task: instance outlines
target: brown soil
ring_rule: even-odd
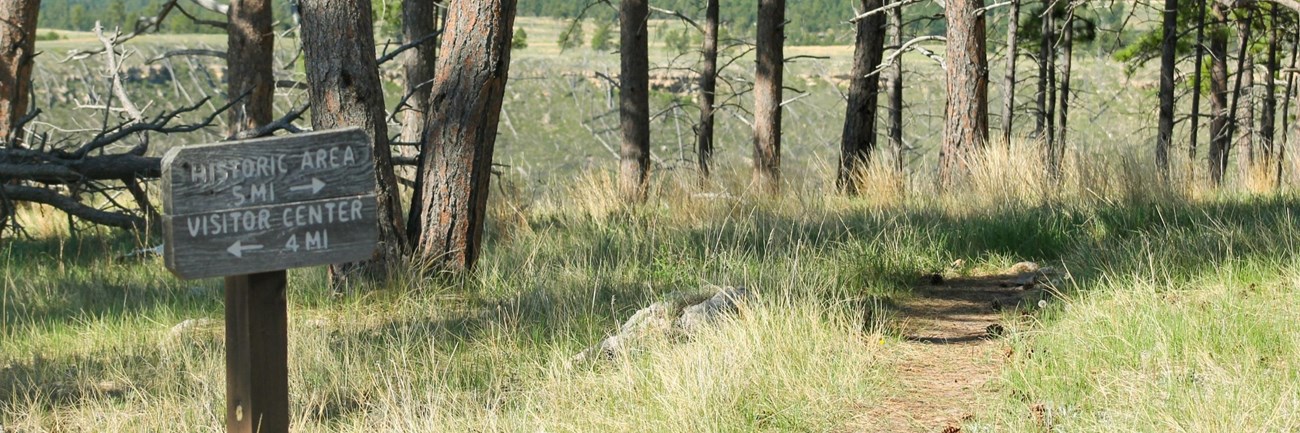
[[[927,278],[914,297],[893,307],[888,325],[905,338],[901,346],[886,351],[882,362],[892,366],[895,384],[882,405],[862,415],[854,431],[871,432],[929,432],[956,433],[961,431],[961,423],[979,413],[981,408],[995,397],[992,383],[1005,358],[1006,344],[998,340],[1005,312],[1014,309],[1030,310],[1043,296],[1043,290],[1031,284],[1024,286],[1015,284],[1027,278],[1017,274],[1011,274],[941,280],[936,276]]]

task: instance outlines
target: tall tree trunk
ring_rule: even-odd
[[[431,82],[434,76],[438,43],[438,38],[428,36],[438,31],[440,1],[430,0],[402,0],[402,24],[403,40],[408,43],[423,39],[425,40],[404,54],[402,62],[405,79],[406,110],[403,115],[400,141],[407,143],[422,143],[424,136],[424,123],[428,111]],[[412,195],[408,213],[405,237],[412,242],[418,238],[421,228],[420,222],[421,196],[418,188],[423,182],[421,171],[417,167],[414,171],[416,188]],[[416,150],[420,147],[407,147],[400,148],[405,152]]]
[[[1279,31],[1280,20],[1277,5],[1270,6],[1269,45],[1267,49],[1262,106],[1259,131],[1260,141],[1260,147],[1263,159],[1262,164],[1266,167],[1270,167],[1274,156],[1274,147],[1277,103],[1276,88],[1276,75],[1279,69],[1278,52],[1281,42]]]
[[[1017,46],[1018,23],[1020,0],[1011,0],[1009,6],[1007,30],[1006,63],[1006,71],[1004,77],[1003,89],[1004,95],[1002,124],[1003,140],[1008,149],[1010,149],[1012,138],[1012,129],[1014,117],[1014,110],[1016,79],[1016,64],[1018,55]]]
[[[274,42],[271,0],[244,0],[230,2],[228,10],[228,36],[227,63],[228,97],[232,100],[244,96],[243,101],[233,107],[228,113],[227,135],[233,135],[240,131],[254,129],[272,122],[273,116],[274,78],[272,71]]]
[[[989,138],[987,89],[988,79],[988,64],[985,47],[986,39],[983,0],[947,0],[945,14],[948,20],[945,70],[947,83],[944,132],[940,156],[940,187],[951,186],[958,177],[964,177],[969,171],[969,160],[974,151],[983,147]]]
[[[858,193],[860,174],[867,168],[872,153],[877,146],[877,134],[876,119],[879,105],[878,101],[880,77],[872,73],[880,64],[883,56],[885,33],[885,18],[883,14],[876,14],[856,22],[857,33],[845,119],[842,132],[841,153],[838,177],[839,188],[847,194],[854,195]],[[883,0],[861,0],[862,11],[878,10],[883,4]]]
[[[1226,16],[1223,6],[1217,1],[1212,4],[1212,10],[1216,23],[1210,34],[1209,48],[1211,60],[1210,74],[1211,106],[1212,117],[1210,127],[1211,138],[1208,153],[1208,169],[1211,182],[1216,186],[1222,183],[1229,145],[1232,137],[1228,132],[1229,121],[1227,107],[1228,103],[1227,30],[1223,23]]]
[[[1068,126],[1068,119],[1071,84],[1073,45],[1073,15],[1071,14],[1066,20],[1062,28],[1062,56],[1063,62],[1061,66],[1057,115],[1059,116],[1057,122],[1057,132],[1054,137],[1056,142],[1051,162],[1053,175],[1059,177],[1061,173],[1061,165],[1063,164]]]
[[[703,41],[703,64],[699,81],[700,89],[699,97],[700,119],[697,134],[697,153],[699,173],[702,180],[709,178],[713,154],[714,126],[714,114],[716,95],[718,43],[719,9],[719,0],[708,0],[706,8]]]
[[[1054,42],[1051,10],[1056,0],[1041,0],[1044,6],[1040,22],[1040,34],[1038,60],[1038,72],[1034,136],[1042,138],[1049,128],[1047,123],[1051,117],[1049,113],[1051,109],[1048,103],[1048,94],[1054,90],[1050,83],[1049,76],[1054,67],[1052,63],[1054,56]]]
[[[1177,22],[1178,0],[1166,0],[1164,7],[1162,32],[1158,119],[1158,135],[1155,152],[1157,166],[1162,177],[1167,179],[1169,175],[1169,150],[1172,144],[1174,124],[1174,93],[1177,41],[1178,37]]]
[[[1195,49],[1194,73],[1192,90],[1191,123],[1188,156],[1189,168],[1195,160],[1199,143],[1200,105],[1202,86],[1202,74],[1205,50],[1204,41],[1205,32],[1206,6],[1207,0],[1199,0],[1196,29],[1197,31]]]
[[[318,130],[355,126],[364,129],[372,139],[372,152],[378,188],[379,247],[369,264],[343,264],[330,267],[331,278],[337,288],[345,284],[351,274],[360,271],[384,272],[389,264],[402,257],[408,249],[400,197],[391,158],[383,90],[378,73],[370,4],[367,0],[301,0],[302,38],[313,127]]]
[[[905,156],[906,147],[903,141],[903,81],[902,56],[896,58],[887,76],[887,92],[889,117],[888,132],[891,147],[895,155],[895,170],[901,174],[904,170],[906,161]],[[903,26],[901,7],[895,7],[889,11],[889,44],[897,49],[903,44],[902,36]],[[905,0],[893,0],[897,3]]]
[[[1246,20],[1237,22],[1240,49],[1239,53],[1238,88],[1236,92],[1237,106],[1235,128],[1237,133],[1235,148],[1239,150],[1239,171],[1244,176],[1249,176],[1256,164],[1256,151],[1253,138],[1254,132],[1255,109],[1254,104],[1254,60],[1250,50],[1251,29],[1248,28],[1253,20]]]
[[[645,200],[650,162],[650,137],[648,91],[648,0],[623,0],[619,11],[621,72],[620,81],[620,121],[622,136],[620,159],[619,189],[627,202],[641,202]]]
[[[785,0],[758,0],[756,52],[757,57],[754,90],[755,95],[754,120],[754,159],[753,184],[764,192],[775,193],[779,191],[780,181],[782,97]]]
[[[40,0],[6,0],[0,7],[0,146],[7,145],[18,148],[21,135],[21,131],[15,131],[18,121],[27,114],[30,95],[30,79],[34,63],[35,43],[40,5]]]
[[[1291,103],[1295,89],[1295,74],[1288,72],[1282,103],[1282,139],[1275,144],[1277,156],[1276,161],[1276,170],[1275,185],[1280,186],[1282,181],[1283,165],[1286,158],[1286,150],[1289,143],[1291,131],[1295,127],[1289,124]],[[1288,69],[1294,70],[1297,66],[1298,57],[1300,57],[1300,26],[1295,26],[1291,48],[1291,58]]]
[[[517,0],[448,1],[448,11],[432,90],[420,167],[425,182],[417,193],[421,194],[423,230],[418,241],[419,254],[437,269],[448,271],[464,271],[472,269],[481,252],[494,146],[509,68],[511,43]]]
[[[1050,13],[1043,17],[1049,29],[1049,36],[1048,46],[1046,86],[1047,96],[1045,117],[1044,144],[1049,160],[1056,151],[1057,142],[1055,138],[1056,130],[1055,124],[1056,120],[1058,82],[1057,77],[1057,41],[1058,37],[1055,25],[1055,10],[1053,7]],[[1054,6],[1056,1],[1052,0]],[[1049,161],[1049,171],[1051,165]]]
[[[1237,72],[1232,90],[1232,95],[1231,103],[1226,113],[1231,116],[1240,115],[1243,85],[1248,72],[1245,68],[1246,62],[1249,57],[1247,44],[1250,39],[1250,22],[1253,18],[1254,12],[1252,8],[1243,27],[1239,21],[1239,29],[1243,29],[1243,34],[1238,37],[1240,42],[1238,53]],[[1238,128],[1244,130],[1248,128],[1240,128],[1237,117],[1235,117],[1229,120],[1225,133],[1227,144],[1219,156],[1218,162],[1220,167],[1221,176],[1226,172],[1231,151],[1232,141]]]
[[[417,142],[422,138],[424,118],[428,108],[430,81],[433,77],[438,41],[437,37],[428,37],[437,31],[439,9],[437,0],[402,0],[402,34],[404,43],[411,43],[423,39],[424,41],[407,51],[402,57],[407,108],[403,115],[401,141],[410,143]]]

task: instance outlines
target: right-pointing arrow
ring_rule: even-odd
[[[246,251],[257,250],[263,248],[263,246],[255,244],[243,245],[241,241],[237,240],[226,251],[238,258],[242,258],[243,252]]]
[[[317,178],[313,177],[310,184],[290,187],[290,191],[310,191],[312,195],[316,194],[326,186],[326,183]]]

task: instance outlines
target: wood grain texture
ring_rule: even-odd
[[[261,272],[316,265],[351,262],[368,259],[377,247],[377,195],[371,194],[217,212],[163,216],[164,256],[167,268],[180,278],[190,279]]]
[[[374,193],[376,183],[369,139],[361,129],[352,128],[343,130],[173,148],[163,159],[162,187],[164,212],[169,215],[180,215],[257,206]],[[195,182],[194,177],[199,165],[219,179],[213,182]],[[221,179],[229,166],[219,167],[218,164],[240,163],[240,174]],[[255,177],[244,177],[242,168],[250,162],[254,165]],[[266,188],[265,200],[253,200],[254,188]],[[284,164],[288,170],[283,172],[278,167],[256,166],[261,162]],[[344,166],[330,168],[332,157],[337,163],[352,162]],[[309,168],[304,168],[304,154],[311,159]],[[313,178],[324,184],[315,192]],[[313,168],[320,163],[323,151],[325,168]],[[348,150],[352,150],[351,158],[344,160]],[[244,195],[244,202],[240,201],[239,193]]]
[[[285,270],[247,275],[234,276],[225,278],[226,387],[227,404],[226,423],[228,433],[270,433],[289,432],[288,370],[287,365],[287,304],[285,296],[287,281]]]

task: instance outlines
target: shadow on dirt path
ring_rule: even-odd
[[[992,384],[1006,357],[1007,346],[996,338],[1005,331],[1001,322],[1010,314],[1028,314],[1049,296],[1043,285],[1056,276],[1053,270],[1028,263],[1019,263],[1003,274],[946,279],[936,275],[926,277],[922,286],[916,288],[914,297],[887,309],[888,326],[905,340],[881,360],[892,367],[897,385],[882,405],[864,414],[856,431],[869,432],[928,432],[959,433],[962,422],[979,413],[982,406],[996,397]]]

